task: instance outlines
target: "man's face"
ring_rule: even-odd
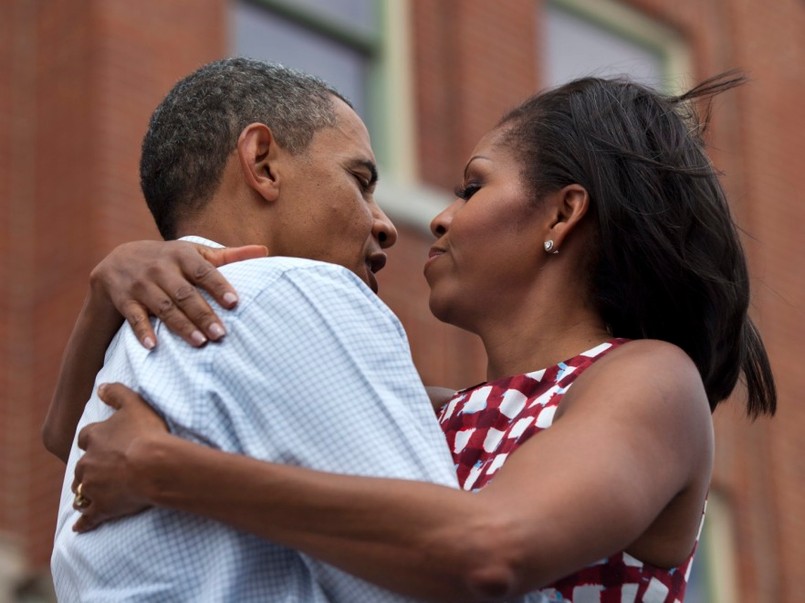
[[[375,160],[367,129],[355,112],[339,99],[334,99],[337,124],[317,131],[307,149],[291,160],[283,187],[286,203],[281,228],[282,254],[320,260],[341,265],[351,270],[376,292],[378,287],[374,274],[385,265],[386,257],[382,250],[394,244],[397,234],[392,223],[375,202],[373,196],[377,175]]]

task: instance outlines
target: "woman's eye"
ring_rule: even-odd
[[[454,192],[455,192],[456,197],[460,198],[466,201],[470,199],[474,194],[480,190],[481,186],[477,183],[469,183],[469,184],[457,186]]]

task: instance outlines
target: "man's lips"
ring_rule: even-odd
[[[386,264],[387,258],[386,254],[382,252],[374,252],[367,257],[366,262],[367,266],[372,273],[376,273],[383,269]]]
[[[367,277],[370,288],[376,293],[378,292],[378,284],[374,274],[383,269],[387,260],[386,254],[382,252],[373,252],[366,257],[365,262],[367,270]]]

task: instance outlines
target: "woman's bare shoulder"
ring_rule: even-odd
[[[577,411],[625,414],[624,418],[646,427],[686,429],[695,422],[709,428],[711,422],[709,404],[701,377],[694,362],[681,348],[665,341],[646,339],[626,342],[596,362],[581,375],[567,393],[557,416]]]

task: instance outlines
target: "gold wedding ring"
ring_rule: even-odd
[[[82,488],[83,484],[79,483],[76,489],[76,492],[73,503],[74,508],[78,509],[78,510],[86,508],[90,504],[90,500],[82,494]]]

